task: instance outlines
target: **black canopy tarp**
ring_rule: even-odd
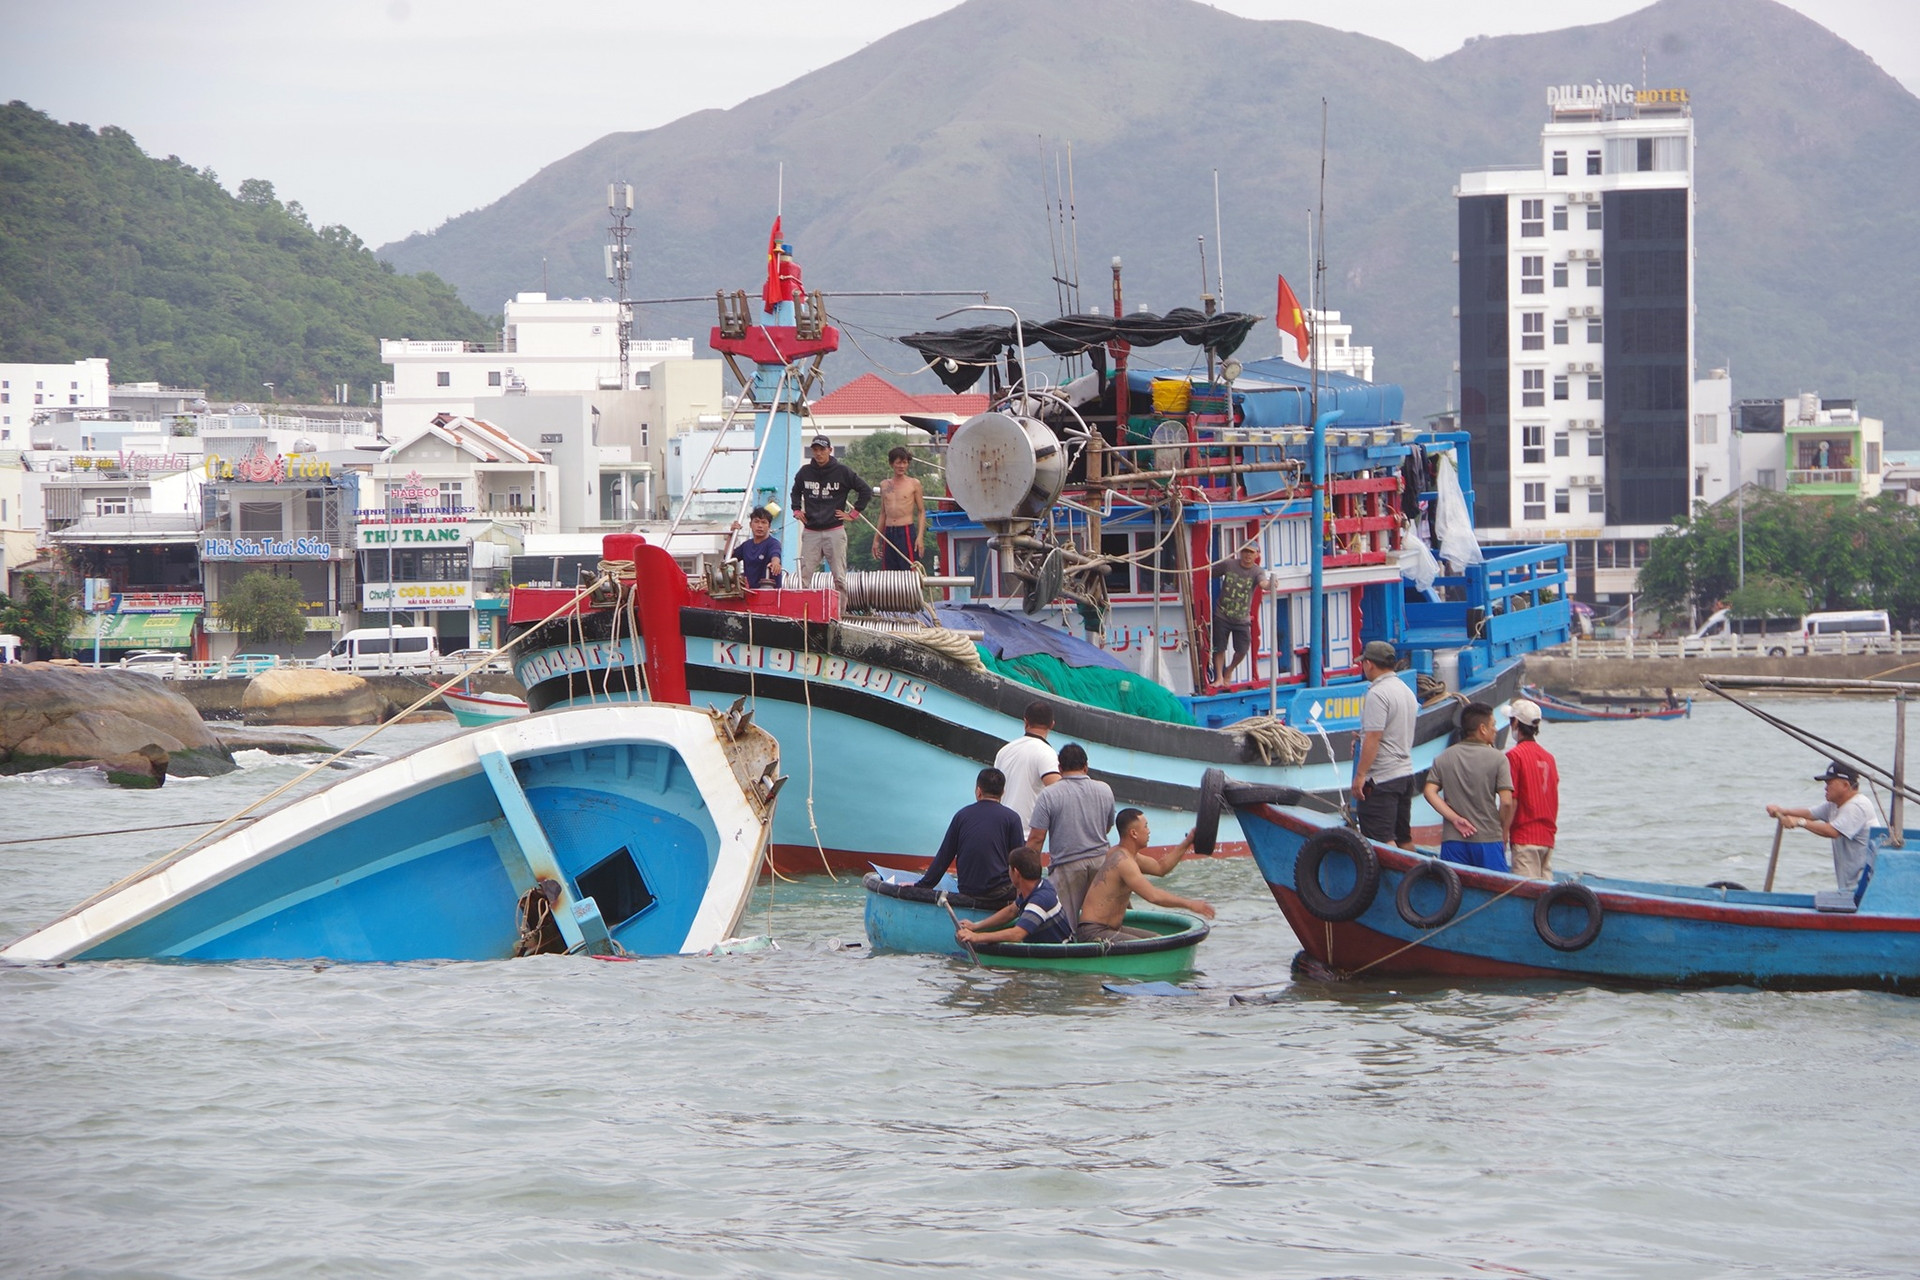
[[[1243,313],[1226,313],[1209,317],[1191,308],[1177,308],[1163,315],[1141,312],[1115,318],[1098,315],[1069,315],[1044,323],[1022,322],[1018,333],[1028,347],[1039,343],[1058,356],[1075,355],[1119,339],[1134,347],[1152,347],[1179,339],[1224,359],[1238,348],[1261,317]],[[1016,344],[1014,325],[1006,324],[907,334],[896,339],[920,353],[944,384],[957,393],[971,389],[985,369]]]

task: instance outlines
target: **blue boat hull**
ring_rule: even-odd
[[[1461,979],[1550,978],[1588,982],[1686,986],[1745,985],[1783,989],[1867,988],[1920,993],[1920,853],[1885,849],[1858,913],[1819,912],[1811,896],[1560,875],[1551,883],[1455,865],[1461,891],[1457,909],[1445,920],[1423,928],[1404,919],[1398,902],[1403,881],[1430,859],[1385,845],[1371,844],[1379,869],[1378,886],[1365,908],[1351,919],[1329,920],[1309,909],[1294,876],[1299,855],[1310,838],[1338,824],[1331,816],[1291,805],[1266,802],[1258,791],[1230,784],[1228,790],[1257,864],[1307,956],[1334,976]],[[1553,946],[1535,920],[1542,895],[1556,894],[1545,911],[1547,928],[1564,942],[1583,931],[1586,913],[1574,884],[1591,892],[1599,907],[1597,936],[1575,950]],[[1341,900],[1359,883],[1354,861],[1335,853],[1321,863],[1316,882],[1322,894]],[[1417,917],[1440,909],[1438,877],[1429,872],[1407,895]]]

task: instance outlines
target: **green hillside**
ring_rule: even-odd
[[[1321,98],[1328,100],[1327,298],[1377,350],[1377,377],[1404,383],[1411,417],[1442,409],[1456,352],[1453,188],[1463,170],[1536,159],[1547,84],[1634,81],[1690,89],[1698,134],[1698,365],[1731,367],[1736,395],[1853,394],[1903,442],[1920,443],[1920,418],[1905,406],[1920,395],[1920,302],[1906,285],[1920,270],[1920,101],[1840,38],[1772,0],[1666,0],[1604,25],[1481,40],[1430,63],[1385,42],[1305,23],[1245,20],[1189,0],[972,0],[731,110],[700,112],[653,131],[612,134],[549,166],[492,205],[379,251],[403,270],[432,270],[484,312],[539,282],[545,258],[553,294],[602,294],[603,184],[617,175],[637,185],[635,297],[689,296],[756,284],[774,201],[776,164],[786,162],[785,226],[813,286],[826,290],[977,288],[1038,313],[1054,306],[1053,262],[1041,190],[1059,148],[1073,142],[1083,306],[1105,301],[1110,257],[1124,257],[1128,306],[1192,303],[1200,288],[1196,236],[1214,243],[1213,170],[1220,172],[1229,306],[1270,312],[1274,273],[1305,277],[1305,223],[1318,178]],[[842,300],[833,307],[877,364],[911,368],[911,356],[868,337],[922,326],[949,304]],[[639,322],[648,336],[706,333],[711,306],[648,307]],[[865,357],[852,351],[830,369],[835,383],[860,373]],[[1248,341],[1248,355],[1277,350],[1270,328]]]
[[[356,404],[366,402],[370,384],[386,376],[377,356],[380,337],[490,338],[497,323],[472,312],[440,279],[395,274],[343,226],[313,228],[298,202],[281,203],[266,180],[247,180],[230,196],[211,172],[198,171],[175,157],[149,158],[124,130],[57,122],[17,101],[0,108],[0,361],[60,362],[105,355],[117,382],[153,380],[256,401],[269,381],[280,399],[331,400],[334,383],[350,383]]]

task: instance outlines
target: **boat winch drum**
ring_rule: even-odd
[[[1433,929],[1453,918],[1462,900],[1462,887],[1458,874],[1451,865],[1441,859],[1427,859],[1418,863],[1404,874],[1396,894],[1396,908],[1402,919],[1414,928]],[[1415,906],[1415,895],[1428,880],[1437,880],[1441,894],[1441,901],[1433,910],[1422,912]]]
[[[1590,945],[1600,934],[1604,912],[1597,895],[1585,885],[1567,881],[1553,884],[1536,900],[1533,913],[1534,926],[1541,939],[1555,949],[1566,952],[1577,951]],[[1562,926],[1573,926],[1576,914],[1581,922],[1570,929]]]
[[[1379,858],[1369,842],[1345,827],[1324,830],[1304,841],[1294,861],[1294,888],[1311,915],[1328,922],[1350,921],[1365,912],[1376,896],[1380,873]],[[1324,870],[1333,880],[1331,887],[1321,879]]]

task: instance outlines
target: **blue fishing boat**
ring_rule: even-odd
[[[463,686],[459,689],[448,689],[441,694],[441,699],[458,724],[469,728],[492,724],[528,714],[529,708],[525,700],[510,694],[488,692]]]
[[[1587,982],[1685,986],[1743,985],[1781,989],[1872,988],[1920,994],[1920,854],[1909,848],[1881,848],[1872,880],[1856,905],[1852,893],[1797,894],[1750,890],[1728,883],[1703,887],[1561,872],[1548,882],[1465,866],[1364,839],[1325,805],[1295,790],[1223,780],[1211,790],[1237,813],[1257,865],[1303,950],[1309,975],[1337,978],[1558,979]],[[1907,845],[1920,844],[1920,831],[1907,831]]]
[[[0,953],[15,963],[121,959],[406,961],[499,959],[548,949],[608,955],[704,952],[733,935],[761,869],[777,780],[777,744],[745,716],[666,706],[602,706],[532,716],[459,735],[365,770],[121,882]]]
[[[1668,721],[1690,717],[1692,702],[1690,697],[1669,702],[1637,703],[1629,701],[1611,703],[1599,706],[1555,697],[1534,686],[1523,687],[1523,695],[1540,706],[1543,720],[1559,723],[1580,723],[1639,720]]]
[[[1420,431],[1399,421],[1400,390],[1266,360],[1229,358],[1258,317],[1174,311],[1165,316],[1074,317],[905,336],[959,390],[988,375],[990,409],[959,422],[915,417],[948,479],[930,522],[947,574],[849,573],[843,589],[807,581],[748,588],[727,562],[727,531],[688,525],[607,536],[601,557],[578,568],[605,581],[586,606],[543,624],[579,585],[566,579],[515,588],[508,618],[522,644],[515,668],[533,710],[627,697],[720,706],[747,696],[806,800],[781,807],[769,856],[780,871],[925,866],[955,808],[1037,699],[1053,707],[1055,743],[1083,743],[1095,775],[1171,837],[1192,825],[1206,769],[1331,795],[1350,775],[1365,687],[1358,654],[1370,639],[1394,641],[1421,702],[1413,765],[1423,769],[1451,740],[1461,697],[1504,703],[1518,691],[1524,654],[1565,641],[1571,625],[1562,545],[1480,550],[1471,538],[1472,472],[1465,433]],[[725,295],[710,342],[741,378],[740,413],[752,412],[751,478],[725,492],[738,511],[785,500],[813,425],[804,415],[806,390],[839,338],[816,299],[779,301],[763,316],[741,294]],[[1212,572],[1249,543],[1261,550],[1264,573],[1252,603],[1249,656],[1232,672],[1211,671]],[[1025,366],[1027,344],[1093,363],[1078,382],[1052,387]],[[1141,350],[1166,341],[1204,349],[1205,370],[1140,369]],[[1450,520],[1469,544],[1452,571],[1435,568],[1425,534]],[[793,511],[781,511],[775,531],[790,552],[800,544]],[[1243,852],[1229,814],[1222,852]],[[881,780],[928,802],[901,804]]]
[[[1152,937],[1112,942],[1025,943],[961,944],[956,937],[957,921],[970,922],[987,918],[1005,903],[983,903],[954,892],[893,880],[871,871],[862,880],[866,892],[865,927],[870,946],[876,951],[945,955],[976,959],[984,966],[996,968],[1039,968],[1127,975],[1171,975],[1192,969],[1196,948],[1211,932],[1207,921],[1185,912],[1157,909],[1127,911],[1123,921],[1127,926],[1152,931]]]

